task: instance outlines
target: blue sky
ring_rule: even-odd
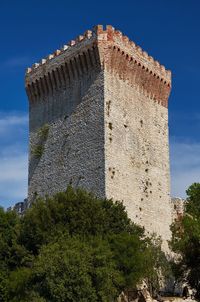
[[[183,196],[188,185],[195,181],[200,181],[200,95],[199,87],[200,83],[199,71],[200,67],[200,0],[155,0],[93,1],[87,0],[83,1],[45,0],[0,0],[0,7],[0,112],[0,205],[7,207],[15,202],[23,200],[27,193],[27,170],[28,130],[28,103],[24,88],[24,78],[25,68],[50,53],[78,35],[98,24],[110,24],[122,31],[126,35],[169,69],[171,69],[173,74],[172,91],[169,102],[170,150],[172,181],[172,195]]]

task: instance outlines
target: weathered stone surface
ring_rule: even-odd
[[[173,198],[171,199],[172,215],[172,221],[174,221],[182,218],[184,213],[185,204],[185,200],[181,198]]]
[[[163,239],[170,239],[170,234],[169,225],[171,222],[171,213],[169,189],[169,161],[168,138],[168,115],[167,108],[151,100],[141,92],[117,77],[115,73],[106,72],[105,77],[105,98],[106,104],[104,116],[105,116],[105,153],[106,165],[105,169],[106,173],[106,196],[111,197],[115,200],[123,200],[129,214],[133,221],[144,226],[149,233],[154,232],[162,236]]]
[[[99,196],[105,196],[104,169],[105,162],[104,155],[104,127],[103,110],[104,106],[103,89],[103,76],[102,71],[92,75],[85,75],[86,79],[81,82],[76,82],[75,87],[71,87],[59,92],[47,100],[39,102],[33,103],[30,108],[30,148],[34,149],[38,142],[38,133],[41,127],[44,123],[49,125],[49,130],[48,137],[44,145],[44,151],[40,158],[36,158],[30,151],[29,180],[29,200],[33,200],[35,192],[39,195],[52,194],[66,189],[67,185],[71,183],[75,187],[79,186],[95,193]]]

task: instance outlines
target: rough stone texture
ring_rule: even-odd
[[[30,103],[30,149],[29,172],[29,202],[33,202],[35,194],[44,195],[65,189],[69,183],[76,187],[83,187],[95,193],[99,196],[122,200],[131,219],[145,227],[148,233],[155,232],[163,238],[166,246],[166,240],[170,238],[169,226],[172,220],[169,190],[168,110],[168,99],[171,87],[171,73],[121,33],[108,25],[105,31],[101,26],[97,26],[93,31],[89,31],[53,54],[27,70],[26,79],[26,88]],[[45,124],[49,125],[48,137],[42,140],[40,133],[42,128]],[[36,157],[32,151],[37,147],[41,147],[41,157]]]
[[[71,183],[75,187],[79,186],[95,193],[99,196],[104,196],[105,191],[104,176],[104,147],[103,96],[103,77],[102,72],[98,72],[89,79],[88,75],[80,85],[78,90],[78,82],[75,87],[71,87],[58,93],[46,101],[34,103],[30,108],[30,148],[33,150],[38,143],[38,137],[40,128],[45,122],[50,126],[47,140],[45,141],[43,154],[40,158],[36,158],[30,151],[29,180],[29,201],[31,201],[36,193],[39,195],[52,194],[66,189],[67,185]]]
[[[172,221],[178,220],[182,218],[184,214],[185,206],[185,200],[181,198],[173,198],[171,199],[171,203],[172,211],[171,209],[172,215]]]
[[[171,216],[169,178],[169,161],[168,138],[168,113],[166,108],[152,101],[145,96],[138,90],[121,80],[113,73],[106,72],[105,89],[105,98],[107,105],[105,108],[105,128],[106,138],[105,142],[106,174],[106,196],[111,197],[115,200],[122,200],[126,206],[130,217],[135,222],[144,226],[148,232],[155,232],[163,237],[163,239],[170,239],[170,234],[169,225],[171,222]]]

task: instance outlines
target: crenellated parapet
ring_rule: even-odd
[[[144,94],[151,99],[158,102],[163,106],[168,107],[168,100],[171,88],[171,71],[165,69],[165,67],[155,60],[144,51],[137,45],[119,31],[114,29],[112,26],[108,25],[104,31],[101,25],[95,27],[98,41],[104,48],[104,60],[103,60],[105,68],[116,74],[118,74],[121,79],[128,82],[132,86],[134,86],[140,90]]]
[[[97,25],[91,30],[86,31],[83,35],[78,36],[75,40],[72,40],[60,49],[49,55],[39,63],[35,63],[32,67],[27,69],[26,76],[26,89],[30,101],[34,101],[46,95],[51,94],[56,90],[67,85],[72,81],[82,76],[83,73],[87,73],[94,68],[103,68],[118,75],[122,80],[126,81],[132,86],[137,88],[148,97],[166,107],[168,106],[168,99],[171,88],[171,72],[157,61],[156,61],[126,36],[109,25],[104,29],[102,25]]]
[[[49,55],[46,58],[42,59],[40,63],[35,63],[32,67],[27,69],[26,76],[26,88],[28,96],[30,101],[34,101],[52,93],[56,90],[67,85],[72,81],[79,77],[84,73],[86,73],[97,66],[99,61],[97,47],[95,42],[96,40],[93,31],[86,31],[83,36],[78,36],[76,40],[72,40],[60,49]]]
[[[114,49],[118,48],[122,48],[120,50],[124,51],[123,55],[127,56],[132,62],[131,58],[137,61],[143,69],[148,68],[150,72],[155,73],[157,76],[168,84],[170,84],[171,80],[171,72],[170,70],[166,70],[164,66],[159,63],[158,61],[154,60],[152,56],[149,56],[147,52],[143,51],[141,47],[137,45],[126,36],[120,31],[109,25],[106,26],[106,30],[103,30],[103,26],[102,25],[98,25],[94,28],[99,41],[107,41],[112,42]]]

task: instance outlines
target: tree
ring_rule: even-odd
[[[65,234],[54,242],[42,247],[40,253],[36,258],[33,267],[27,270],[21,269],[10,276],[10,285],[12,288],[11,301],[20,301],[26,296],[28,297],[30,293],[34,291],[35,295],[47,301],[58,301],[62,302],[69,301],[75,302],[76,301],[112,301],[112,297],[117,297],[122,280],[120,273],[116,270],[116,265],[112,258],[112,254],[109,247],[108,243],[96,238],[88,243],[81,242],[80,238],[71,237]]]
[[[195,183],[190,186],[186,192],[187,194],[187,198],[185,204],[185,212],[182,218],[175,222],[172,226],[172,238],[171,245],[173,249],[179,256],[179,258],[175,266],[175,272],[179,279],[183,279],[187,280],[191,287],[197,290],[196,298],[200,298],[200,183]]]
[[[161,249],[161,245],[162,241],[154,235],[150,238],[143,237],[143,239],[140,238],[137,233],[133,234],[127,233],[119,233],[111,236],[109,241],[113,252],[115,261],[116,261],[118,268],[122,275],[125,281],[126,288],[136,288],[139,282],[145,279],[146,282],[152,290],[158,291],[161,284],[161,280],[167,279],[171,274],[171,269],[169,264],[164,253]]]
[[[14,211],[6,212],[2,209],[4,208],[0,208],[0,301],[6,301],[8,294],[8,278],[10,271],[14,270],[18,266],[22,265],[26,258],[26,249],[17,242],[20,231],[19,230],[20,221],[18,217]]]
[[[1,301],[6,302],[27,301],[31,302],[38,301],[73,301],[112,301],[125,289],[135,287],[137,283],[146,278],[154,285],[159,278],[160,272],[164,266],[159,263],[161,255],[160,242],[145,237],[144,230],[130,221],[122,203],[104,199],[100,199],[82,190],[74,190],[69,186],[66,191],[59,193],[52,197],[39,198],[20,220],[14,213],[3,213],[2,216],[9,226],[1,229],[1,237],[6,239],[0,251],[0,258],[5,265],[6,280],[0,277],[0,292],[2,296]],[[13,216],[11,221],[6,219]]]
[[[75,191],[70,185],[65,192],[57,193],[53,198],[47,197],[44,199],[39,198],[27,212],[21,222],[21,243],[25,245],[27,249],[36,254],[43,243],[48,243],[52,236],[55,237],[55,232],[64,227],[68,231],[70,235],[81,235],[82,237],[102,235],[103,236],[114,233],[127,232],[136,230],[142,234],[140,228],[132,224],[126,213],[125,208],[122,203],[106,199],[102,200],[87,192],[79,189]]]

